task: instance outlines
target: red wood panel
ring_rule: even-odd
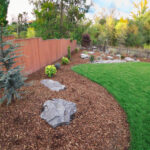
[[[49,64],[51,64],[67,54],[67,50],[68,46],[70,46],[72,52],[76,47],[76,41],[74,41],[70,42],[70,39],[57,39],[43,40],[40,38],[33,38],[29,39],[18,39],[13,42],[18,43],[22,44],[21,45],[20,50],[22,51],[23,55],[24,56],[17,59],[17,64],[15,65],[24,65],[24,73],[30,74]],[[13,39],[12,37],[8,37],[7,39]]]

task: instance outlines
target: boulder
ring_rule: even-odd
[[[121,55],[119,54],[117,54],[116,57],[121,58]]]
[[[108,61],[109,60],[113,60],[113,57],[111,56],[107,56]]]
[[[135,62],[135,60],[134,59],[129,57],[125,57],[125,60],[128,62]]]
[[[58,81],[56,81],[48,79],[43,79],[45,80],[41,80],[41,84],[42,84],[48,88],[53,91],[55,91],[59,92],[60,90],[64,90],[66,88],[65,85],[60,84]]]
[[[81,58],[84,59],[90,58],[89,57],[89,55],[87,54],[81,54]]]
[[[76,104],[72,102],[67,101],[63,99],[51,99],[53,100],[49,100],[45,102],[43,106],[43,110],[40,116],[43,119],[50,125],[54,128],[61,125],[66,125],[64,124],[68,125],[73,118],[73,117],[77,110],[76,108]]]

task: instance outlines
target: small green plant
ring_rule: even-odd
[[[69,60],[67,57],[63,57],[61,61],[63,65],[64,64],[69,64],[70,61]]]
[[[49,65],[45,67],[45,74],[49,77],[51,77],[56,74],[57,70],[55,66],[53,65]]]
[[[95,59],[94,55],[91,55],[90,58],[90,62],[93,63]]]
[[[71,57],[71,49],[69,45],[68,47],[68,58],[70,61]]]
[[[126,57],[122,55],[121,54],[121,59],[124,59]]]
[[[76,48],[75,51],[77,54],[79,52],[79,48]]]
[[[60,63],[56,63],[55,66],[57,70],[60,69],[61,65]]]

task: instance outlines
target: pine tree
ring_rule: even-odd
[[[18,99],[20,98],[19,89],[25,84],[24,81],[26,78],[22,76],[21,71],[21,67],[19,66],[16,67],[14,66],[16,62],[16,58],[20,57],[22,55],[18,55],[18,51],[19,45],[17,44],[15,44],[11,41],[7,41],[4,39],[3,38],[4,33],[6,33],[7,32],[5,28],[5,27],[7,23],[6,17],[7,15],[7,10],[9,2],[9,0],[2,0],[0,4],[0,43],[0,91],[4,91],[4,92],[1,99],[0,97],[0,103],[2,103],[6,100],[7,100],[7,104],[10,104],[13,99],[14,101],[16,97]]]
[[[16,62],[16,58],[20,57],[23,55],[18,55],[18,49],[19,45],[17,44],[13,44],[13,42],[9,41],[3,41],[0,36],[1,45],[0,43],[0,50],[1,54],[0,55],[0,68],[1,66],[0,75],[0,89],[4,89],[4,94],[2,98],[0,100],[1,103],[7,100],[7,104],[11,103],[11,101],[15,99],[15,98],[20,99],[20,95],[18,90],[25,84],[24,81],[26,79],[21,73],[22,68],[19,66],[16,67],[14,66]],[[5,49],[6,45],[9,48]]]

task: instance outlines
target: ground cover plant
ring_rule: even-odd
[[[130,150],[148,150],[150,147],[150,125],[149,127],[150,121],[150,64],[148,63],[125,63],[121,64],[84,64],[73,67],[72,69],[76,72],[103,86],[104,87],[114,96],[126,113],[127,114],[127,118],[130,128],[131,139],[130,140]]]

